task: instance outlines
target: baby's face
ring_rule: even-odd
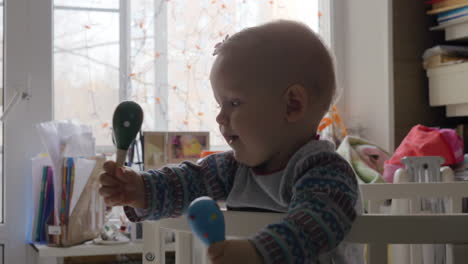
[[[252,167],[257,166],[274,159],[275,155],[279,153],[282,140],[282,136],[285,132],[285,106],[280,91],[275,91],[266,87],[259,87],[260,82],[256,81],[255,74],[240,63],[233,62],[221,54],[216,60],[211,71],[210,79],[215,98],[220,108],[216,120],[225,139],[234,151],[236,159],[240,162]]]

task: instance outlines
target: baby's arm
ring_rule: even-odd
[[[282,222],[269,225],[251,239],[264,259],[265,263],[310,263],[318,258],[321,254],[326,253],[337,247],[349,231],[356,214],[354,207],[358,198],[358,188],[354,173],[348,163],[333,153],[321,153],[310,157],[298,165],[299,173],[295,176],[292,189],[292,197],[287,216]]]
[[[226,199],[227,195],[231,189],[234,175],[238,165],[233,156],[233,152],[226,152],[208,156],[199,163],[184,162],[177,165],[164,167],[158,170],[152,170],[142,173],[147,208],[136,211],[133,208],[126,206],[124,208],[128,218],[132,221],[140,221],[148,219],[155,220],[162,218],[179,216],[185,212],[191,201],[200,196],[209,196],[216,200]]]

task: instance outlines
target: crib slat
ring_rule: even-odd
[[[450,200],[451,212],[456,213],[461,213],[462,211],[462,201],[463,203],[462,197],[457,196],[453,197],[452,195],[452,198]]]
[[[178,264],[192,263],[192,233],[182,232],[176,232],[175,235],[175,243],[176,241],[175,249],[176,253],[175,258],[175,263]]]
[[[468,259],[468,245],[448,245],[447,249],[449,257],[450,257],[452,262],[448,262],[448,263],[457,264],[466,264],[466,263]]]
[[[387,250],[387,244],[374,243],[372,244],[368,244],[367,250],[367,254],[368,264],[386,264],[388,263]]]
[[[143,231],[144,235],[143,237],[144,241],[143,248],[143,264],[164,264],[165,262],[162,251],[161,247],[162,245],[161,240],[162,238],[161,233],[161,229],[159,228],[160,224],[159,222],[146,222],[146,220],[143,224]]]
[[[380,213],[380,205],[379,201],[373,200],[369,200],[368,203],[368,209],[370,214],[376,214]]]

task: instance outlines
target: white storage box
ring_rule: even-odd
[[[461,64],[448,65],[430,69],[427,70],[427,75],[429,79],[429,98],[431,106],[437,106],[468,103],[468,63],[459,63]]]

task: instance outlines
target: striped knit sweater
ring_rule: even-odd
[[[350,229],[356,214],[355,207],[359,194],[356,178],[351,167],[346,161],[333,151],[330,143],[326,141],[312,140],[296,152],[290,159],[286,167],[282,172],[282,177],[278,193],[278,200],[287,206],[286,217],[280,222],[270,224],[249,239],[255,246],[264,259],[265,263],[316,263],[338,246]],[[178,165],[164,167],[159,170],[150,170],[142,174],[148,208],[137,212],[129,207],[125,207],[125,211],[130,221],[154,220],[170,217],[177,217],[184,213],[191,201],[200,196],[209,196],[216,200],[226,200],[235,184],[236,178],[246,178],[239,173],[252,173],[250,169],[235,160],[231,151],[208,156],[196,164],[185,162]],[[250,177],[260,177],[253,175],[246,175]]]

